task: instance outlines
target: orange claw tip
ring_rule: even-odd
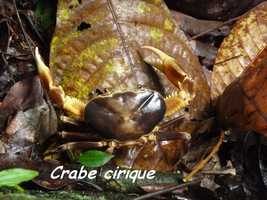
[[[152,65],[165,74],[170,81],[178,88],[181,89],[181,84],[187,79],[191,80],[190,79],[187,74],[184,70],[176,61],[176,59],[170,56],[161,50],[151,46],[142,46],[141,49],[148,50],[150,51],[158,56],[160,61],[159,61],[156,63],[152,63]]]

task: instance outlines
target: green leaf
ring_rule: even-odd
[[[9,169],[1,171],[0,172],[0,187],[3,186],[15,187],[19,184],[23,182],[29,181],[33,179],[34,178],[40,174],[37,171],[25,169],[17,168],[13,168],[15,169]]]
[[[111,160],[114,156],[105,152],[94,150],[90,150],[81,154],[79,158],[79,162],[84,165],[88,167],[98,167],[102,166]]]

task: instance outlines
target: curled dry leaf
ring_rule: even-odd
[[[212,83],[211,91],[212,99],[215,100],[218,96],[222,94],[226,87],[236,79],[244,70],[246,68],[251,65],[251,62],[256,59],[257,55],[266,47],[267,43],[267,2],[264,2],[252,10],[246,15],[239,20],[236,24],[231,33],[223,42],[220,48],[216,59],[211,81]]]
[[[223,94],[218,100],[218,105],[217,107],[220,121],[227,127],[230,127],[236,130],[245,131],[252,130],[261,134],[267,137],[267,103],[266,99],[267,95],[267,46],[262,52],[261,52],[250,66],[243,72],[241,76],[227,87]]]

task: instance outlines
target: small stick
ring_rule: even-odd
[[[33,50],[28,37],[26,32],[24,28],[19,14],[16,4],[16,0],[13,0],[13,2],[16,12],[17,17],[21,28],[25,39],[26,39],[26,41],[30,49],[32,56],[35,57],[34,54]]]
[[[230,169],[220,170],[222,171],[216,170],[204,170],[201,172],[202,174],[213,175],[231,175],[235,176],[236,174],[236,169],[234,168],[228,168]]]
[[[214,64],[214,66],[217,65],[219,65],[223,63],[227,62],[231,60],[236,59],[244,55],[239,54],[241,55],[237,55],[230,58],[228,58],[224,60]]]
[[[171,187],[160,191],[149,193],[139,197],[138,197],[133,200],[142,200],[149,199],[156,196],[164,194],[170,192],[186,187],[192,185],[199,183],[202,180],[200,179],[196,179],[196,180],[189,182],[181,184],[180,185]]]
[[[185,183],[186,182],[189,181],[196,173],[205,167],[205,166],[209,161],[212,157],[213,155],[217,153],[223,141],[224,137],[224,133],[222,132],[221,134],[218,142],[213,148],[209,155],[203,160],[202,160],[194,166],[193,170],[183,179]]]

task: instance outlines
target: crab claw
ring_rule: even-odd
[[[145,57],[144,60],[149,64],[150,64],[155,67],[167,76],[167,77],[178,89],[187,91],[189,93],[193,94],[193,82],[184,70],[179,66],[174,58],[170,56],[158,49],[154,47],[150,46],[143,46],[142,49],[150,51],[158,56],[159,59],[149,60],[149,59]]]
[[[85,104],[79,100],[75,98],[65,95],[63,88],[60,86],[56,86],[54,83],[50,69],[49,69],[43,61],[38,49],[38,47],[36,47],[35,52],[35,58],[37,66],[38,74],[43,83],[44,86],[48,92],[50,98],[51,98],[52,102],[64,110],[71,113],[81,119],[83,118],[84,108],[85,110]]]

